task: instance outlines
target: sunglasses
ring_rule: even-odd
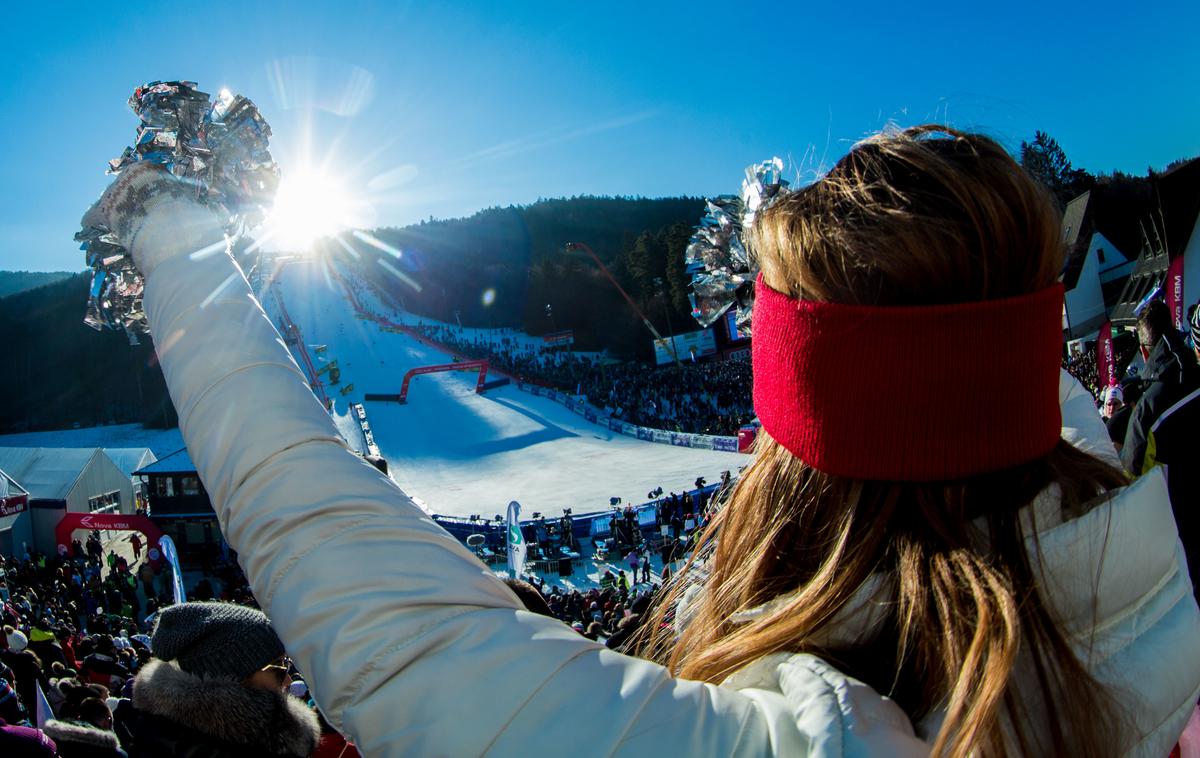
[[[292,664],[291,658],[284,656],[261,668],[260,671],[266,672],[275,676],[278,680],[281,686],[290,675]]]

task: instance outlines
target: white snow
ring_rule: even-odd
[[[434,513],[457,516],[502,514],[509,500],[521,501],[523,515],[539,511],[558,516],[562,507],[571,507],[578,513],[606,510],[611,496],[629,502],[644,502],[648,491],[660,486],[667,491],[688,490],[699,475],[716,482],[721,472],[745,465],[750,457],[733,453],[682,448],[629,438],[592,423],[550,399],[533,396],[510,385],[478,395],[474,391],[476,373],[456,372],[418,376],[411,383],[408,404],[369,401],[364,403],[373,435],[397,483]],[[314,364],[336,360],[341,370],[341,385],[325,389],[335,401],[335,413],[344,414],[349,402],[361,402],[365,393],[398,393],[404,373],[413,367],[450,362],[450,356],[399,333],[386,331],[374,322],[358,317],[337,280],[328,276],[319,260],[286,264],[276,283],[291,318],[299,325]],[[398,323],[417,320],[410,314],[392,313],[370,295],[359,292],[360,300]],[[323,356],[313,353],[311,345],[328,345]],[[532,346],[541,340],[517,333],[518,337]],[[337,390],[352,383],[355,389],[344,397]],[[272,298],[263,296],[264,305],[272,312]]]
[[[73,429],[0,435],[0,447],[85,448],[149,448],[158,459],[185,447],[179,429],[147,429],[138,424],[124,424]]]

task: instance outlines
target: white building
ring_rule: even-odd
[[[0,556],[11,557],[15,556],[20,557],[26,544],[32,547],[33,541],[31,524],[32,520],[28,506],[29,493],[4,471],[0,470]]]
[[[0,469],[29,493],[28,504],[34,548],[50,554],[56,547],[54,531],[64,512],[133,513],[135,508],[133,483],[129,475],[122,471],[101,448],[34,448],[0,447]]]
[[[1063,330],[1068,340],[1092,336],[1108,316],[1108,303],[1112,303],[1119,292],[1120,283],[1129,276],[1134,267],[1134,260],[1130,259],[1096,228],[1091,192],[1086,192],[1070,202],[1065,210],[1063,222],[1064,242],[1067,250],[1062,279],[1066,290],[1063,314]]]

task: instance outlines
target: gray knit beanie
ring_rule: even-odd
[[[152,639],[153,656],[166,661],[175,661],[182,670],[204,678],[218,676],[242,680],[284,655],[286,649],[274,632],[267,616],[258,610],[230,603],[214,602],[187,602],[160,611]]]

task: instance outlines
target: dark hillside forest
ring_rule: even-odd
[[[513,326],[538,334],[561,329],[574,329],[579,350],[609,349],[623,357],[648,357],[651,339],[640,320],[586,253],[566,250],[569,242],[586,242],[664,335],[670,330],[689,331],[697,328],[690,317],[682,255],[692,228],[704,212],[701,198],[644,199],[581,197],[540,201],[528,207],[491,208],[465,219],[427,222],[409,227],[375,230],[374,235],[402,253],[399,258],[352,240],[362,256],[356,260],[342,253],[366,277],[384,287],[397,303],[411,312],[452,323],[458,318],[464,326]],[[402,271],[421,286],[420,292],[389,272],[381,261]],[[328,246],[338,254],[340,246]]]
[[[696,328],[689,315],[682,266],[682,249],[702,210],[702,200],[690,198],[655,200],[583,197],[539,202],[531,206],[488,209],[465,219],[428,222],[403,228],[375,230],[372,234],[405,252],[400,260],[352,239],[361,256],[355,264],[374,281],[386,286],[402,305],[416,312],[453,323],[457,309],[464,324],[480,326],[519,326],[534,333],[575,328],[579,349],[611,348],[620,355],[649,355],[651,338],[631,309],[585,255],[565,252],[566,241],[586,241],[665,334],[668,296],[673,307],[669,317],[679,332]],[[6,346],[7,368],[0,400],[0,433],[139,421],[151,426],[174,425],[177,421],[148,337],[141,346],[131,346],[122,332],[96,332],[83,324],[89,276],[81,275],[0,299],[0,343]],[[377,264],[379,259],[403,271],[423,286],[419,294]],[[653,279],[662,278],[666,295],[660,294]],[[490,305],[484,304],[485,291],[496,293]]]
[[[52,272],[30,271],[0,271],[0,298],[44,286],[69,278],[75,274],[71,272],[63,271]]]
[[[83,323],[90,274],[78,274],[61,281],[0,299],[0,343],[5,346],[4,390],[0,394],[0,433],[117,423],[140,422],[153,427],[170,427],[178,423],[149,339],[138,346],[130,346],[125,334],[113,331],[97,332]]]

